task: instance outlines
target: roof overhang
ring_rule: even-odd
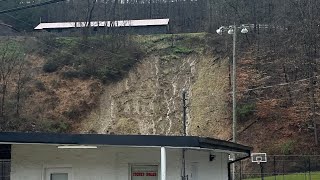
[[[171,136],[149,135],[116,135],[94,134],[63,134],[41,133],[31,133],[9,132],[0,132],[0,143],[5,144],[40,144],[63,145],[83,145],[106,146],[115,146],[138,147],[167,147],[176,148],[199,149],[223,151],[237,153],[243,153],[250,154],[252,149],[251,147],[246,146],[234,143],[216,139],[191,136]]]

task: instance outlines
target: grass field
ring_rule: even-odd
[[[264,180],[320,180],[320,172],[312,172],[310,178],[308,173],[298,173],[286,175],[269,176],[264,177]],[[261,180],[261,178],[252,178],[250,179],[245,179],[248,180]]]

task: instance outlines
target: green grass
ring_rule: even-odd
[[[264,180],[309,180],[309,174],[308,172],[306,173],[297,173],[285,175],[277,175],[276,177],[274,176],[270,176],[264,177]],[[311,172],[311,180],[320,180],[320,172]],[[259,178],[255,178],[245,179],[248,180],[261,180],[260,176]]]
[[[143,58],[144,54],[143,48],[128,36],[108,36],[104,38],[90,37],[88,39],[84,39],[73,37],[56,37],[50,34],[39,37],[49,46],[42,49],[39,49],[38,53],[44,57],[47,61],[43,67],[43,71],[47,73],[52,73],[57,71],[61,72],[63,78],[69,79],[76,78],[87,79],[93,77],[99,79],[106,84],[121,79],[137,62]]]
[[[209,36],[209,34],[203,33],[187,33],[183,34],[166,34],[154,35],[134,36],[134,39],[143,46],[144,46],[147,52],[152,53],[156,52],[160,54],[161,55],[176,54],[181,55],[187,55],[193,53],[202,53],[206,46],[206,36]]]
[[[99,79],[106,83],[116,81],[124,77],[129,70],[140,60],[145,56],[150,54],[159,56],[161,60],[168,61],[173,61],[191,55],[203,54],[212,44],[217,44],[207,40],[213,38],[213,35],[205,33],[189,33],[185,34],[172,34],[149,35],[144,36],[140,35],[126,36],[117,35],[113,36],[91,36],[87,39],[83,39],[78,37],[57,37],[53,34],[42,34],[37,38],[49,46],[44,46],[38,45],[40,47],[38,53],[47,59],[47,61],[43,67],[43,71],[49,73],[57,72],[62,72],[64,78],[87,78],[94,77]]]

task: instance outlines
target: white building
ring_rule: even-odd
[[[0,133],[0,156],[1,160],[0,177],[1,180],[110,180],[181,180],[185,173],[188,180],[228,180],[228,167],[231,163],[228,157],[230,153],[235,153],[245,158],[250,155],[251,148],[241,145],[210,138],[174,136],[154,136],[132,135],[108,135],[86,134],[55,134],[33,133]]]
[[[84,28],[91,27],[93,32],[98,33],[98,32],[107,33],[105,28],[110,28],[117,32],[121,33],[134,34],[164,34],[169,33],[170,29],[169,30],[169,25],[170,19],[143,19],[141,20],[130,20],[108,21],[97,21],[87,22],[61,22],[41,23],[34,28],[34,30],[40,31],[57,32],[62,33],[60,32],[65,32],[69,33],[76,32]]]

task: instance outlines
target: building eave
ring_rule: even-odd
[[[9,132],[0,132],[0,143],[5,144],[34,144],[69,145],[90,145],[113,146],[119,146],[142,147],[166,147],[179,148],[202,149],[221,150],[226,151],[250,154],[252,148],[238,144],[234,143],[211,138],[207,138],[191,136],[172,136],[150,135],[116,135],[94,134],[64,134],[42,133],[31,133]]]

